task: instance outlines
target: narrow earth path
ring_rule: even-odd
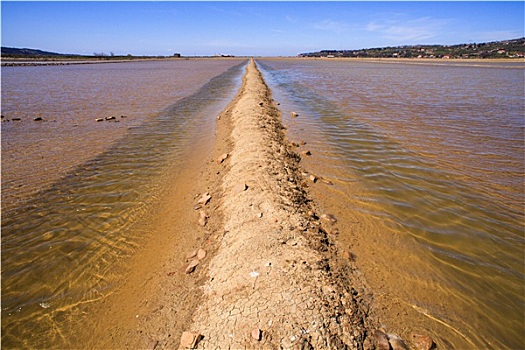
[[[217,242],[217,250],[208,263],[207,280],[203,287],[203,301],[194,314],[192,326],[182,336],[181,347],[194,347],[205,349],[279,348],[324,349],[361,348],[366,345],[370,327],[367,322],[366,294],[363,288],[355,289],[361,284],[347,257],[339,257],[330,237],[337,232],[336,219],[324,213],[318,213],[305,192],[306,180],[299,168],[300,157],[293,151],[285,138],[279,112],[274,105],[271,94],[253,60],[247,68],[241,91],[218,123],[232,123],[231,151],[218,159],[228,169],[222,180],[221,196],[218,200],[224,220],[224,229],[210,237]],[[204,218],[207,214],[205,204],[201,204]]]

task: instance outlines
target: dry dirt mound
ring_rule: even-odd
[[[215,234],[219,246],[215,255],[209,259],[207,280],[203,287],[203,301],[194,314],[192,328],[184,333],[181,347],[196,347],[200,349],[288,348],[309,349],[358,349],[370,343],[364,290],[354,287],[361,284],[353,278],[357,275],[347,263],[340,263],[331,240],[331,232],[336,230],[331,217],[316,213],[304,190],[303,181],[298,165],[300,157],[292,152],[285,138],[279,112],[273,104],[269,90],[253,61],[248,65],[241,92],[219,122],[232,124],[232,151],[219,159],[229,170],[223,178],[220,206],[224,219],[224,230]]]

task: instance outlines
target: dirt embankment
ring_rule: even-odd
[[[336,220],[326,213],[319,213],[305,191],[307,179],[299,168],[300,157],[293,152],[285,137],[279,111],[275,107],[269,90],[252,60],[248,66],[240,93],[220,119],[218,123],[231,123],[231,150],[219,159],[228,169],[222,180],[219,203],[225,227],[210,238],[217,242],[215,254],[206,262],[208,270],[201,269],[197,272],[207,274],[206,281],[202,287],[203,301],[193,315],[193,322],[183,337],[181,346],[209,349],[273,348],[330,349],[373,347],[372,326],[367,317],[367,294],[348,257],[338,253],[332,239],[337,230]],[[201,218],[209,216],[203,203]]]

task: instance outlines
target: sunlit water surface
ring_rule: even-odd
[[[290,137],[306,140],[313,153],[313,170],[335,182],[332,190],[341,208],[342,221],[352,221],[356,236],[340,238],[354,244],[358,264],[362,255],[372,257],[362,265],[378,302],[397,306],[397,314],[387,313],[383,321],[400,329],[404,327],[426,331],[444,348],[494,348],[521,349],[525,347],[525,287],[524,181],[525,71],[523,62],[412,63],[324,60],[265,60],[258,62],[283,111],[285,122],[290,124]],[[291,110],[299,113],[299,118],[290,118]],[[410,311],[422,317],[410,320]]]

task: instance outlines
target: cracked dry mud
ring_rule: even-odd
[[[214,233],[218,248],[213,255],[207,258],[207,264],[194,273],[202,274],[206,279],[202,287],[202,301],[194,313],[192,324],[186,331],[201,335],[195,347],[201,349],[289,349],[358,349],[373,341],[367,338],[373,328],[367,317],[366,293],[360,282],[359,274],[351,265],[351,261],[339,258],[330,233],[336,224],[319,219],[323,213],[316,213],[315,204],[308,197],[299,165],[300,157],[292,151],[285,137],[279,111],[275,107],[269,90],[252,59],[247,68],[240,93],[222,116],[221,123],[231,123],[232,131],[230,138],[232,148],[222,164],[227,172],[223,178],[218,201],[223,220],[223,230]]]

